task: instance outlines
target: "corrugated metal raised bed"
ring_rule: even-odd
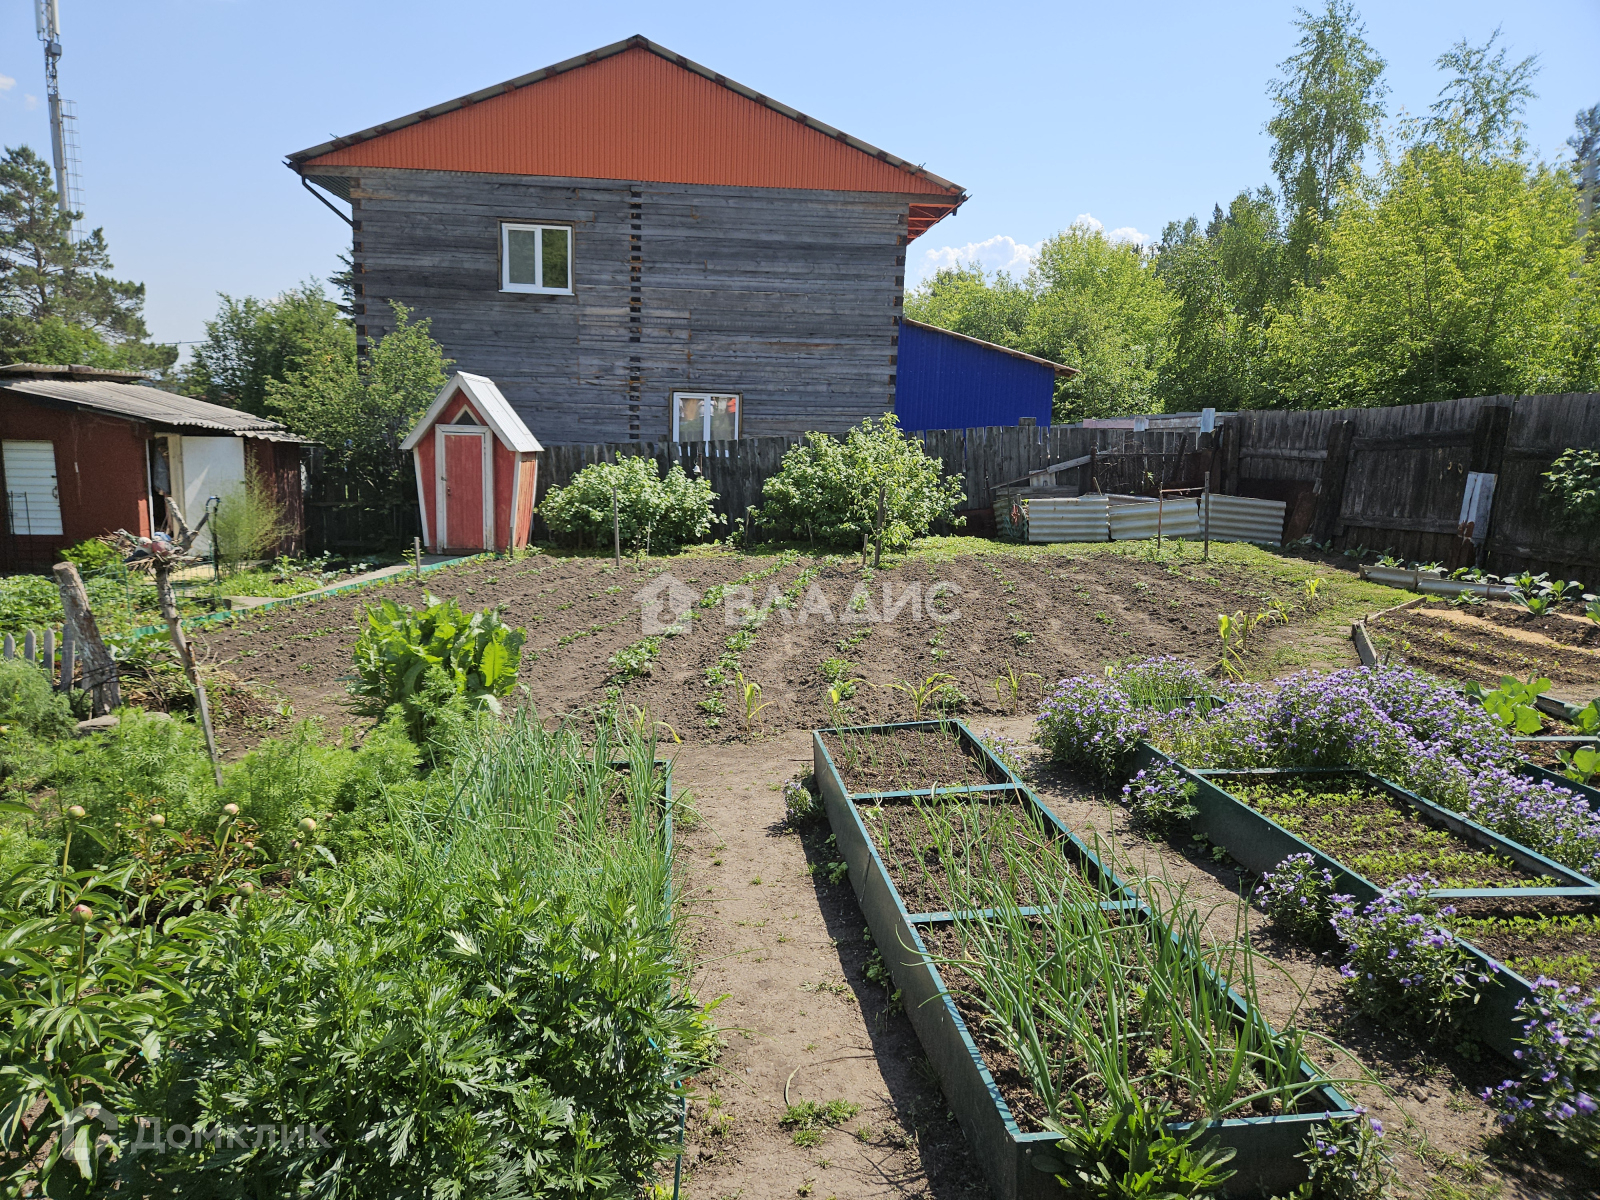
[[[1239,496],[1221,495],[1213,493],[1201,499],[1201,533],[1214,541],[1239,541],[1263,544],[1281,544],[1284,525],[1286,506],[1283,502]]]
[[[1089,496],[1033,499],[1026,502],[1026,524],[1028,540],[1033,543],[1077,542],[1104,542],[1110,540],[1108,524],[1108,501],[1106,496],[1098,494]]]
[[[1230,781],[1307,780],[1347,777],[1361,780],[1395,798],[1419,820],[1509,861],[1534,876],[1547,876],[1556,881],[1553,886],[1516,886],[1473,888],[1441,888],[1428,893],[1438,900],[1501,898],[1528,901],[1551,897],[1566,900],[1600,901],[1600,883],[1370,773],[1343,768],[1221,770],[1191,770],[1145,743],[1134,758],[1137,768],[1169,764],[1196,784],[1191,828],[1222,848],[1249,871],[1259,874],[1270,872],[1291,855],[1308,854],[1334,877],[1334,890],[1353,896],[1359,905],[1375,899],[1382,890],[1369,879],[1223,789]],[[1517,1005],[1532,994],[1530,982],[1463,939],[1456,939],[1463,949],[1482,964],[1483,973],[1490,977],[1473,1012],[1474,1026],[1485,1043],[1508,1059],[1515,1056],[1520,1028],[1514,1019]]]
[[[961,922],[986,922],[995,910],[914,912],[907,906],[879,847],[882,814],[864,818],[886,804],[936,796],[933,788],[872,792],[850,792],[824,738],[869,737],[901,730],[947,729],[982,766],[987,783],[938,789],[938,799],[1014,802],[1042,828],[1059,851],[1061,871],[1080,873],[1104,897],[1099,907],[1150,919],[1146,905],[960,722],[916,722],[903,724],[813,731],[814,769],[828,817],[873,938],[884,956],[914,1028],[995,1194],[1003,1200],[1056,1200],[1068,1194],[1055,1175],[1064,1168],[1057,1151],[1060,1133],[1022,1129],[941,973],[924,936]],[[1305,1178],[1305,1166],[1296,1157],[1317,1125],[1356,1115],[1349,1102],[1302,1058],[1296,1068],[1311,1111],[1217,1121],[1210,1127],[1218,1143],[1238,1151],[1231,1165],[1238,1172],[1223,1188],[1229,1196],[1273,1195],[1289,1191]],[[1194,968],[1239,1022],[1271,1029],[1198,959]],[[1048,910],[1020,909],[1023,915]]]
[[[1154,498],[1112,496],[1109,508],[1110,537],[1114,540],[1128,540],[1181,537],[1186,538],[1199,536],[1201,529],[1198,502],[1193,499],[1175,499],[1157,502]]]

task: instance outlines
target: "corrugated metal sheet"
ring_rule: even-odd
[[[1027,501],[1027,525],[1029,542],[1038,543],[1069,542],[1104,542],[1109,540],[1106,497],[1101,495],[1072,498],[1044,498]]]
[[[1263,544],[1281,544],[1286,506],[1283,502],[1245,497],[1212,494],[1209,499],[1209,536],[1211,540],[1252,542]]]
[[[281,423],[244,412],[145,386],[101,381],[0,380],[0,394],[15,393],[30,399],[43,399],[168,427],[190,428],[266,437],[275,441],[303,440],[288,432]]]
[[[902,320],[896,370],[895,411],[903,430],[911,431],[1017,425],[1020,418],[1032,418],[1038,426],[1050,425],[1056,366],[930,326]]]
[[[1155,539],[1159,534],[1163,537],[1194,537],[1200,534],[1200,521],[1197,503],[1192,499],[1174,499],[1157,503],[1153,498],[1113,498],[1109,508],[1110,537],[1114,540]]]
[[[952,196],[940,217],[965,199],[961,188],[775,103],[639,38],[594,60],[547,70],[523,85],[516,81],[476,94],[356,135],[334,150],[317,147],[290,157],[306,175],[328,167],[388,167],[565,177]]]

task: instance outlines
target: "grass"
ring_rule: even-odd
[[[834,1099],[822,1103],[806,1100],[787,1106],[779,1125],[791,1130],[793,1145],[810,1148],[822,1144],[824,1129],[840,1126],[858,1114],[861,1106],[841,1099]]]

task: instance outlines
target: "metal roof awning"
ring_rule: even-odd
[[[10,394],[49,405],[97,412],[171,429],[202,431],[281,442],[308,442],[276,421],[147,386],[120,381],[139,376],[124,372],[104,372],[121,379],[95,378],[85,379],[76,370],[43,368],[25,364],[33,368],[28,374],[46,377],[18,377],[22,372],[0,368],[0,394]]]

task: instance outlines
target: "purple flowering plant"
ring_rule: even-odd
[[[1270,872],[1263,874],[1257,888],[1256,897],[1269,921],[1282,932],[1314,945],[1332,940],[1334,914],[1347,897],[1334,895],[1334,878],[1328,869],[1318,867],[1315,859],[1310,853],[1299,853],[1287,857]]]
[[[1148,727],[1128,696],[1108,678],[1078,675],[1061,681],[1044,698],[1037,717],[1035,737],[1056,761],[1104,778],[1114,778],[1122,772],[1124,763],[1146,733]]]
[[[1382,1122],[1364,1117],[1366,1109],[1356,1109],[1357,1116],[1331,1122],[1318,1128],[1308,1137],[1306,1149],[1296,1156],[1307,1165],[1309,1178],[1295,1194],[1321,1200],[1377,1200],[1386,1194],[1395,1174],[1390,1155],[1385,1145]]]
[[[1515,1052],[1523,1075],[1484,1091],[1483,1098],[1499,1110],[1499,1119],[1508,1134],[1527,1142],[1551,1141],[1593,1160],[1600,1160],[1600,1000],[1542,976],[1534,982],[1533,996],[1520,1002],[1517,1013],[1523,1025],[1522,1048]]]
[[[1170,708],[1185,700],[1209,696],[1216,688],[1217,684],[1193,663],[1175,656],[1163,656],[1112,664],[1105,673],[1136,705]]]
[[[1197,790],[1197,784],[1183,777],[1174,767],[1165,766],[1148,771],[1140,770],[1122,790],[1123,799],[1137,826],[1165,834],[1195,815],[1198,811],[1192,802]]]
[[[1353,999],[1365,1014],[1398,1026],[1419,1029],[1433,1041],[1461,1035],[1463,1023],[1478,1000],[1480,986],[1488,981],[1439,921],[1454,914],[1452,906],[1439,907],[1426,893],[1438,885],[1430,876],[1408,876],[1358,910],[1352,897],[1340,896],[1331,922],[1349,957],[1340,972],[1347,979]]]

